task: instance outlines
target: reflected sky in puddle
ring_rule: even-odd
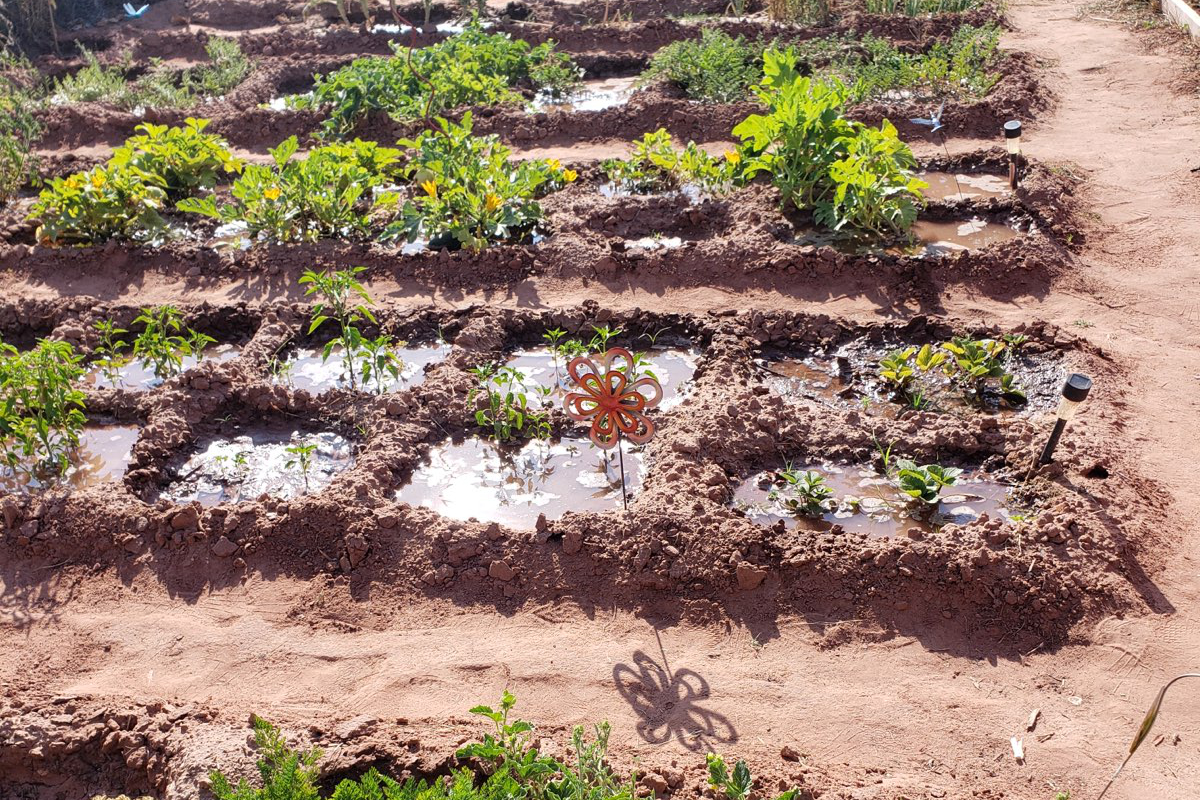
[[[83,376],[85,385],[98,389],[119,388],[134,392],[145,392],[160,385],[165,381],[157,378],[151,368],[136,359],[118,368],[116,382],[112,381],[107,374],[94,366]],[[229,344],[217,344],[203,350],[203,359],[192,356],[183,357],[182,370],[187,371],[203,361],[214,360],[220,363],[234,359],[241,353],[241,347]]]
[[[285,360],[276,364],[273,378],[275,383],[316,394],[320,394],[334,388],[349,389],[350,383],[342,359],[342,348],[334,347],[327,361],[322,358],[323,348],[301,348],[295,351]],[[449,348],[437,345],[424,345],[420,346],[394,348],[395,352],[403,362],[399,377],[384,381],[385,392],[394,392],[420,385],[425,380],[426,366],[442,362],[449,353]],[[361,365],[355,364],[356,378],[361,387],[361,379],[358,374]],[[368,390],[375,393],[377,386],[373,380]]]

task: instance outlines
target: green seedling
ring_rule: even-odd
[[[378,324],[370,307],[374,304],[366,288],[356,278],[366,267],[356,267],[349,270],[315,272],[308,269],[298,282],[306,287],[306,296],[319,296],[307,332],[311,335],[328,321],[338,328],[338,335],[327,342],[322,351],[322,362],[328,361],[335,348],[340,348],[343,370],[348,376],[351,390],[358,389],[360,380],[364,386],[374,379],[377,392],[381,394],[385,391],[387,376],[397,377],[403,364],[392,350],[396,345],[389,337],[381,335],[374,340],[364,336],[357,325],[364,324]]]
[[[316,800],[321,800],[317,783],[319,772],[316,766],[322,752],[316,749],[303,753],[290,750],[280,731],[264,720],[254,717],[253,722],[256,746],[260,754],[257,764],[262,783],[262,788],[254,788],[244,778],[234,786],[223,773],[215,770],[210,773],[211,791],[216,800]]]
[[[818,472],[810,470],[798,470],[788,467],[776,473],[776,485],[769,491],[769,499],[794,514],[814,517],[818,517],[828,511],[834,498],[834,491],[826,485],[824,476]]]
[[[728,800],[747,800],[750,796],[754,785],[747,763],[739,759],[730,771],[723,757],[710,752],[706,757],[709,786],[715,795],[722,796]],[[797,795],[797,789],[790,789],[777,796],[775,800],[794,800]]]

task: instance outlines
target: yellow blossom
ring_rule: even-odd
[[[433,180],[422,182],[421,185],[422,189],[432,198],[436,199],[438,195],[437,185]]]
[[[559,159],[548,159],[547,163],[553,171],[558,171],[562,169],[562,165]]]
[[[91,182],[92,186],[98,189],[104,186],[107,182],[107,176],[102,172],[96,172],[91,177]]]
[[[578,175],[576,171],[568,169],[563,172],[563,180],[567,183],[573,182],[577,179]]]
[[[485,203],[485,207],[488,212],[494,211],[500,207],[503,201],[497,195],[490,193],[486,196]]]
[[[740,153],[736,151],[728,151],[724,154],[725,156],[726,160],[735,165],[739,163],[741,159]]]
[[[264,191],[264,196],[269,200],[274,201],[278,199],[281,195],[281,190],[277,187],[273,187]]]

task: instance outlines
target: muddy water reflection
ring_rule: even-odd
[[[501,448],[482,438],[474,437],[458,442],[449,442],[433,449],[427,461],[416,469],[410,482],[397,492],[396,499],[414,506],[424,506],[452,519],[492,521],[518,528],[533,528],[540,513],[550,520],[560,518],[566,511],[601,512],[622,508],[620,475],[617,452],[606,454],[583,439],[566,439],[556,442],[533,441],[517,448]],[[627,446],[625,452],[626,479],[631,498],[641,483],[643,463],[641,454]]]
[[[79,446],[71,458],[71,464],[65,476],[59,481],[41,481],[31,478],[26,474],[14,474],[5,468],[0,468],[0,492],[18,493],[43,488],[53,484],[61,484],[73,489],[82,489],[92,486],[121,480],[126,470],[140,430],[135,425],[86,425],[81,433]]]
[[[139,392],[147,391],[162,384],[164,380],[157,378],[151,368],[139,360],[135,359],[117,369],[116,381],[111,380],[109,376],[97,367],[92,367],[84,376],[84,384],[98,389],[111,388],[120,388],[128,391]],[[218,362],[225,362],[237,357],[241,350],[238,346],[227,344],[218,344],[205,349],[202,354],[203,358],[195,356],[187,356],[183,358],[182,368],[183,372],[196,366],[203,360],[214,360]]]
[[[197,500],[205,505],[252,500],[263,494],[285,499],[308,493],[315,493],[326,487],[337,474],[351,467],[355,461],[350,441],[332,432],[307,434],[260,430],[235,437],[209,440],[176,471],[177,479],[162,493],[164,498],[183,502]],[[306,477],[299,454],[287,448],[314,444]]]
[[[834,493],[830,508],[819,516],[801,516],[791,513],[784,504],[789,494],[785,486],[773,497],[774,472],[762,472],[745,480],[735,488],[733,506],[761,525],[770,526],[781,520],[788,529],[829,530],[835,523],[848,531],[861,532],[876,537],[902,536],[910,527],[929,532],[945,524],[965,524],[985,513],[991,518],[1007,518],[1006,504],[1009,487],[983,476],[961,475],[956,484],[943,490],[941,501],[934,507],[917,507],[886,478],[867,467],[812,464],[796,468],[820,473]]]

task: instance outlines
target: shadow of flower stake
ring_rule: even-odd
[[[626,510],[628,506],[622,443],[624,437],[637,444],[645,444],[653,438],[656,428],[645,412],[658,406],[663,396],[660,381],[649,375],[631,380],[636,375],[635,358],[626,348],[612,348],[599,357],[580,356],[570,362],[567,369],[573,389],[563,398],[566,415],[578,422],[590,422],[589,439],[602,450],[618,449],[620,464],[623,502]]]

